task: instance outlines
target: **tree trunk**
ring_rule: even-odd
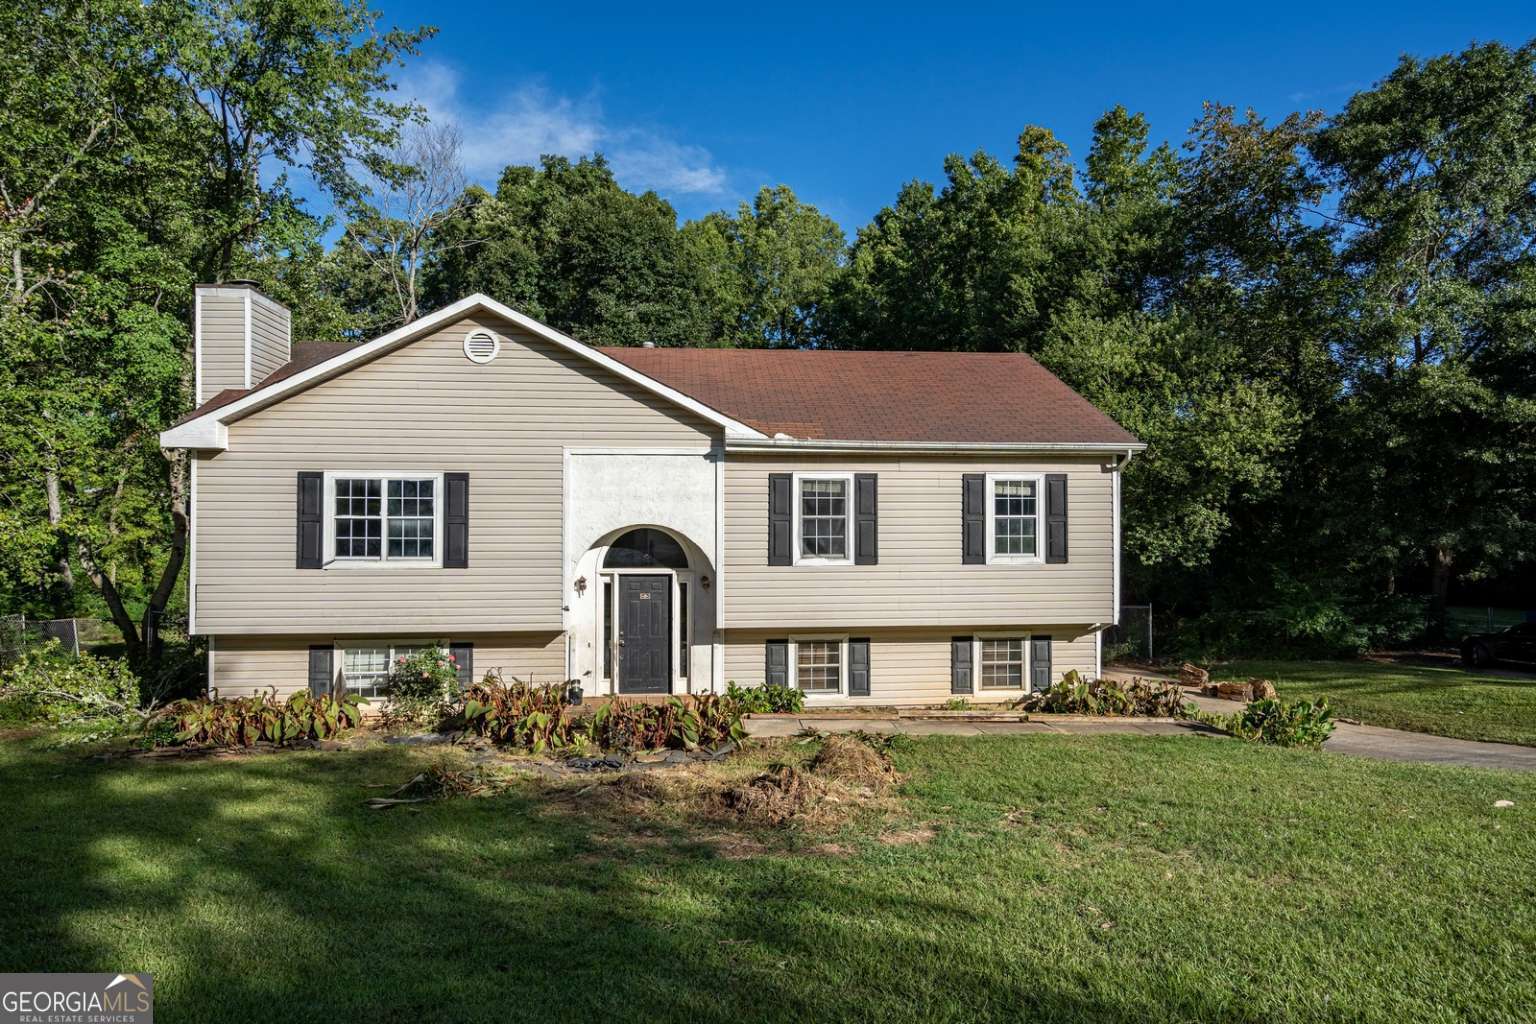
[[[63,520],[59,478],[56,470],[51,468],[46,471],[45,479],[48,519],[51,526],[57,531]],[[67,541],[59,544],[58,572],[68,597],[70,614],[74,613],[74,581]]]
[[[1447,601],[1453,557],[1451,552],[1445,545],[1437,545],[1429,551],[1429,565],[1432,585],[1428,616],[1427,631],[1428,638],[1435,642],[1443,642],[1447,635]]]
[[[124,638],[127,658],[131,665],[138,667],[144,663],[144,648],[136,625],[123,603],[120,595],[112,581],[98,566],[86,542],[80,541],[78,555],[83,568],[106,602],[112,619]]]
[[[145,609],[142,633],[145,643],[145,656],[149,665],[158,665],[163,649],[159,619],[173,592],[185,560],[188,534],[187,453],[180,451],[165,453],[169,466],[169,486],[171,498],[172,531],[170,552],[158,584]]]

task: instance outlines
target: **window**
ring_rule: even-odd
[[[795,526],[796,530],[796,562],[844,564],[851,560],[849,551],[851,475],[844,474],[837,476],[796,476]]]
[[[980,640],[980,689],[1025,689],[1026,667],[1025,655],[1026,641],[1022,638],[1010,638],[994,639],[989,638]]]
[[[383,565],[389,563],[437,566],[442,562],[437,538],[441,529],[440,474],[404,474],[372,475],[337,473],[326,475],[332,514],[327,524],[330,565]]]
[[[843,655],[842,640],[801,640],[795,642],[795,685],[807,694],[840,694],[843,689]]]
[[[679,581],[678,586],[679,600],[678,604],[679,646],[678,666],[680,679],[687,679],[689,672],[690,635],[689,622],[689,583]]]
[[[603,654],[603,677],[611,680],[614,676],[613,665],[616,623],[616,613],[614,601],[615,585],[611,578],[603,579],[602,588],[604,635]]]
[[[1039,475],[1023,476],[987,476],[987,526],[988,562],[1036,562],[1040,560],[1040,506],[1042,479]]]
[[[391,668],[397,659],[424,648],[423,644],[400,645],[379,644],[367,646],[347,648],[342,651],[342,669],[343,683],[347,692],[370,698],[382,696],[385,692]]]

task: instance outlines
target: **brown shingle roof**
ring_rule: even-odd
[[[783,433],[799,439],[939,443],[1090,444],[1135,444],[1136,439],[1032,358],[1020,353],[924,352],[604,347],[600,351],[707,405],[770,435]]]
[[[250,389],[236,388],[224,389],[175,422],[175,426],[227,405],[247,395],[272,385],[288,377],[345,353],[355,347],[352,343],[340,342],[299,342],[292,344],[291,359]]]

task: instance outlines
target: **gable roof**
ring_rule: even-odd
[[[770,435],[785,434],[795,439],[935,445],[1141,446],[1138,440],[1028,355],[1013,353],[605,347],[604,353]]]
[[[487,313],[505,319],[534,335],[583,358],[722,428],[727,436],[762,438],[760,432],[606,355],[487,296],[477,293],[366,343],[344,346],[341,352],[302,368],[294,358],[252,389],[221,392],[160,435],[161,447],[220,450],[228,448],[227,424],[290,395],[425,336],[445,326],[476,313]]]
[[[222,390],[176,421],[174,427],[228,405],[258,389],[270,387],[295,374],[347,353],[357,347],[356,343],[340,342],[294,342],[292,346],[291,358],[252,388],[231,388]]]

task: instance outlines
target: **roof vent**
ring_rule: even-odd
[[[488,363],[494,359],[499,353],[501,345],[499,338],[491,332],[483,329],[477,329],[470,332],[465,338],[463,344],[464,352],[467,358],[474,362],[482,364]]]

